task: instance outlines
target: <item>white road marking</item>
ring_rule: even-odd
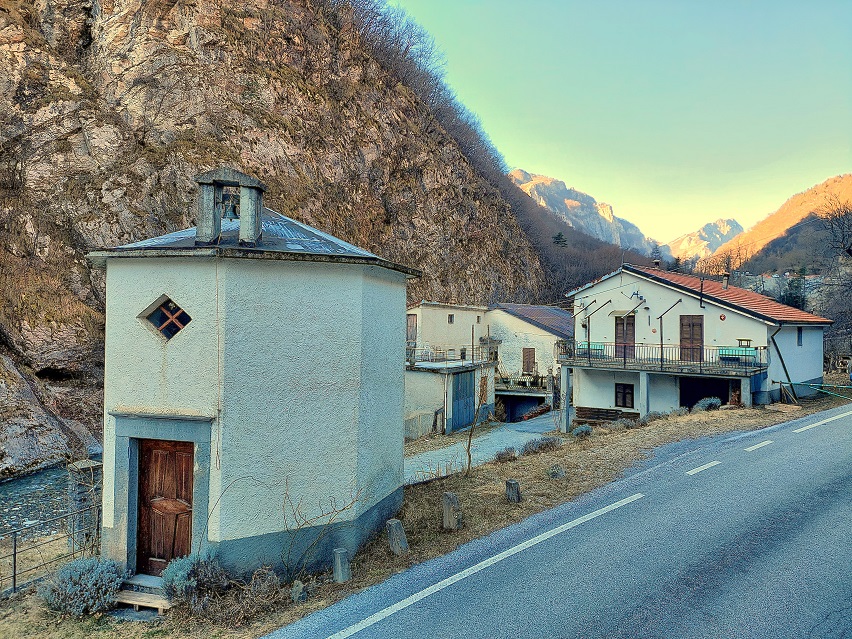
[[[805,431],[827,423],[852,415],[852,411],[847,412],[822,421],[793,430],[792,432],[797,433]]]
[[[569,522],[556,527],[476,564],[414,594],[328,637],[328,639],[345,639],[360,631],[372,626],[386,618],[453,584],[479,572],[510,557],[557,535],[607,513],[644,497],[643,493],[637,493],[631,496],[580,517]]]
[[[771,444],[773,443],[773,440],[766,440],[764,441],[744,449],[745,451],[750,452]]]
[[[705,470],[720,464],[722,463],[719,461],[713,461],[698,467],[686,472],[687,475],[694,475]]]

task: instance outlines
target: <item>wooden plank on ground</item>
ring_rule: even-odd
[[[765,407],[768,411],[769,410],[785,413],[789,413],[798,411],[802,409],[801,405],[784,404],[778,403],[770,404]]]
[[[161,596],[148,593],[123,590],[116,595],[116,602],[132,605],[138,610],[139,607],[154,608],[161,614],[166,610],[172,607],[168,599]]]

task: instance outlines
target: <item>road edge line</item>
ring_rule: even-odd
[[[576,527],[593,519],[643,498],[645,494],[637,493],[556,527],[518,544],[438,582],[396,603],[381,610],[358,622],[331,635],[326,639],[345,639],[365,629],[437,592],[447,587],[559,534]]]

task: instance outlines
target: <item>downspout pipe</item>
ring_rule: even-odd
[[[607,300],[606,302],[587,315],[585,318],[586,324],[586,331],[587,337],[586,341],[588,358],[590,363],[591,357],[590,330],[590,317],[600,310],[602,309],[612,302],[612,300]]]
[[[774,346],[777,353],[786,377],[791,387],[791,391],[794,398],[797,403],[800,401],[796,393],[794,385],[792,381],[782,354],[774,337],[779,333],[783,326],[783,324],[779,324],[777,330],[770,336],[770,340]]]
[[[680,298],[658,317],[659,322],[660,342],[661,351],[660,356],[660,370],[662,371],[664,368],[664,350],[663,327],[663,317],[676,306],[682,302],[682,298]]]

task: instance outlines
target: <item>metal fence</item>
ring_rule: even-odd
[[[449,362],[453,361],[474,363],[487,361],[489,351],[487,347],[466,345],[458,346],[434,346],[416,347],[408,345],[406,349],[406,361],[411,365],[421,362]]]
[[[596,342],[574,342],[564,341],[557,344],[557,359],[562,365],[641,370],[730,375],[749,375],[767,368],[767,349],[763,347],[716,346],[683,346],[676,344],[667,345],[627,344]]]
[[[98,555],[100,546],[101,504],[93,506],[48,519],[42,520],[0,536],[0,569],[0,592],[8,587],[9,578],[11,582],[11,591],[16,592],[22,584],[35,580],[44,575],[50,567],[71,559]],[[64,532],[40,537],[32,537],[34,530],[47,524],[62,521]]]

